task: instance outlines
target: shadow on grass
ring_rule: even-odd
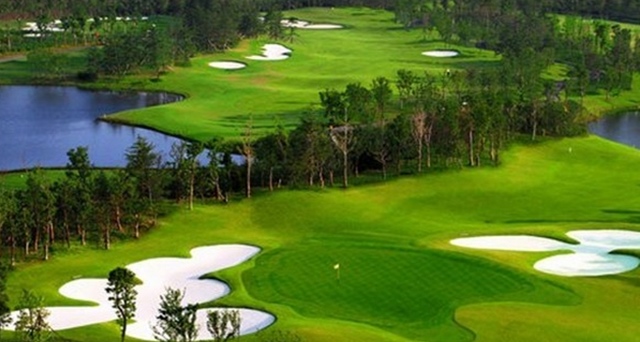
[[[502,222],[509,224],[545,224],[549,223],[553,224],[560,223],[605,223],[609,224],[622,223],[640,224],[640,210],[616,209],[602,209],[601,212],[603,213],[612,215],[612,219],[591,219],[573,220],[551,219],[529,219],[507,220]],[[614,218],[613,215],[626,215],[626,216],[619,219]],[[487,221],[487,223],[493,223],[488,221]]]

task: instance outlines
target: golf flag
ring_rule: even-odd
[[[334,267],[335,270],[339,270],[340,268],[340,264],[338,263],[339,264],[335,264]]]

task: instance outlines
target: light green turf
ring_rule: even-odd
[[[265,249],[257,258],[236,268],[212,275],[229,282],[234,291],[219,302],[224,305],[246,306],[272,312],[279,318],[274,329],[291,331],[310,341],[326,341],[344,338],[389,341],[469,341],[477,333],[478,340],[493,341],[504,335],[523,341],[555,340],[572,341],[636,340],[637,334],[626,326],[638,326],[640,319],[635,312],[640,271],[600,278],[563,278],[534,272],[531,264],[550,253],[493,252],[462,249],[447,244],[451,238],[470,235],[524,233],[562,237],[567,230],[591,228],[620,228],[638,230],[639,198],[633,194],[639,183],[640,154],[635,150],[592,137],[571,139],[514,147],[505,155],[503,166],[411,177],[346,190],[282,191],[224,205],[200,205],[192,212],[182,211],[172,214],[140,241],[116,243],[112,251],[74,248],[71,252],[58,252],[50,262],[19,266],[9,279],[9,293],[14,302],[20,288],[29,287],[46,296],[48,304],[73,304],[56,293],[58,287],[77,277],[104,277],[111,268],[155,256],[184,256],[192,246],[221,243],[250,243]],[[114,337],[114,322],[86,329],[63,332],[63,336],[85,340],[88,333]],[[341,263],[341,282],[337,282],[333,264]]]
[[[265,39],[243,43],[237,48],[224,54],[203,56],[193,59],[191,68],[175,68],[175,73],[166,74],[160,82],[154,84],[146,83],[147,87],[169,90],[189,95],[189,99],[181,103],[118,114],[116,118],[154,127],[172,134],[205,140],[215,135],[227,137],[238,137],[251,116],[255,128],[262,132],[273,128],[274,118],[289,126],[296,124],[303,112],[319,105],[318,92],[328,88],[340,89],[350,82],[361,82],[368,87],[373,78],[383,75],[393,80],[398,69],[409,69],[419,73],[426,71],[437,74],[443,74],[446,68],[482,67],[494,63],[497,59],[493,52],[455,46],[449,46],[461,51],[461,57],[440,59],[423,56],[421,52],[446,47],[442,42],[430,40],[424,42],[421,31],[405,31],[393,22],[393,15],[388,12],[366,9],[332,10],[327,8],[302,10],[291,13],[301,19],[322,23],[339,23],[347,26],[341,30],[297,30],[298,35],[293,42],[280,42],[293,50],[292,58],[275,62],[247,60],[245,56],[259,54],[263,44],[276,42]],[[235,60],[247,63],[247,69],[233,71],[214,69],[208,66],[209,62],[217,60]]]

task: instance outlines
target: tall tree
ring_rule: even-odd
[[[134,317],[136,309],[136,302],[137,292],[134,288],[135,284],[135,274],[126,268],[118,267],[109,272],[107,287],[106,286],[105,290],[109,296],[108,298],[112,303],[112,305],[116,312],[121,328],[121,341],[124,342],[128,322]]]
[[[252,168],[255,158],[254,154],[255,154],[252,119],[250,118],[245,127],[245,130],[243,131],[241,145],[239,151],[245,159],[246,174],[245,191],[245,196],[250,199],[251,195],[251,184]]]
[[[15,323],[15,331],[22,336],[22,340],[30,342],[39,342],[49,340],[51,329],[47,321],[47,319],[50,313],[44,306],[44,298],[35,294],[29,290],[23,289],[22,295],[19,302],[20,309]]]
[[[157,323],[153,328],[154,338],[159,341],[174,342],[188,342],[196,340],[198,333],[198,328],[196,324],[196,313],[198,308],[197,304],[188,304],[183,307],[182,302],[186,293],[178,289],[173,289],[169,287],[166,290],[165,294],[161,296],[160,306],[158,310]]]
[[[26,183],[27,205],[32,214],[33,231],[34,241],[34,247],[36,251],[41,240],[43,244],[43,259],[48,261],[50,245],[54,238],[54,226],[53,226],[55,211],[55,198],[49,183],[40,169],[36,170],[28,174]]]
[[[234,339],[238,337],[240,332],[241,320],[240,314],[238,310],[212,310],[207,312],[207,329],[215,342],[222,342]]]
[[[154,151],[155,146],[142,136],[138,136],[132,146],[127,149],[126,156],[127,163],[126,166],[126,171],[135,183],[139,193],[147,198],[150,203],[153,203],[154,199],[157,195],[159,182],[158,176],[154,169],[161,163],[160,155]]]
[[[11,314],[11,310],[9,306],[9,299],[6,293],[6,278],[9,271],[10,265],[3,261],[0,265],[0,331],[4,330],[4,329],[10,325],[12,321]]]
[[[393,93],[390,85],[390,81],[384,77],[377,77],[372,81],[371,90],[372,97],[375,104],[376,109],[377,119],[383,123],[385,122],[385,112],[392,98]]]

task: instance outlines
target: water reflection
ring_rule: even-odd
[[[638,148],[640,145],[640,112],[630,112],[618,115],[607,116],[596,122],[591,123],[588,128],[591,133],[602,137],[611,140],[630,146]]]
[[[127,148],[132,145],[137,136],[143,136],[156,146],[156,150],[166,156],[169,152],[172,144],[181,140],[150,130],[96,121],[102,115],[138,108],[178,101],[181,97],[171,94],[149,93],[120,93],[104,91],[99,92],[87,91],[71,87],[11,86],[0,86],[0,171],[39,166],[44,167],[64,166],[67,162],[66,151],[79,146],[88,146],[91,160],[94,165],[100,167],[123,166],[125,162],[124,154]]]

